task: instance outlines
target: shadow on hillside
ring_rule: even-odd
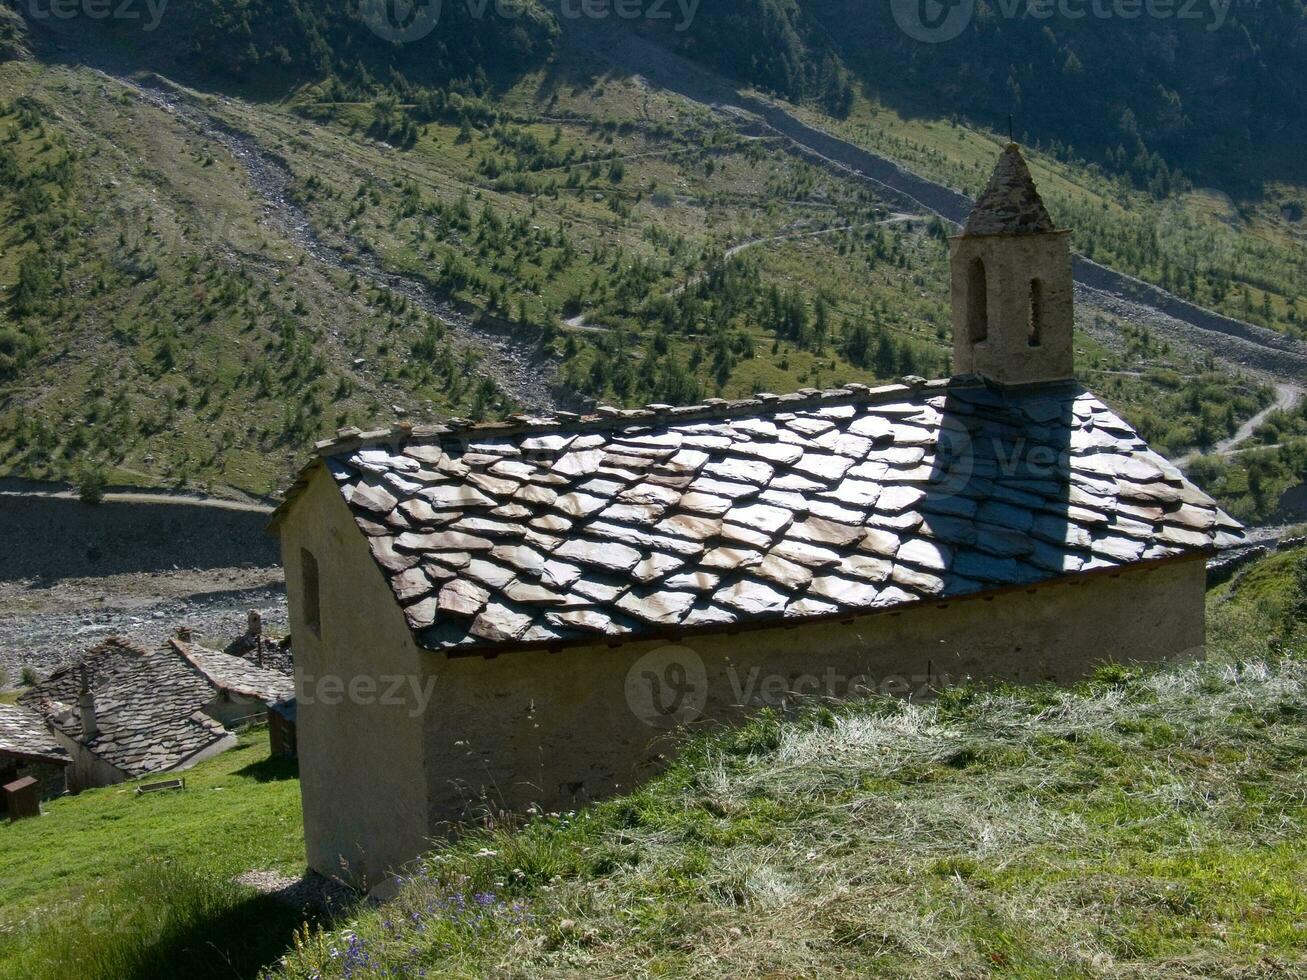
[[[185,977],[189,980],[258,978],[293,946],[295,933],[306,921],[313,922],[313,918],[269,895],[258,895],[223,910],[213,918],[197,917],[182,927],[169,931],[152,945],[140,951],[131,968],[123,974],[124,980],[157,980],[164,977]]]
[[[236,771],[235,775],[253,779],[259,783],[275,782],[299,778],[298,760],[279,756],[271,756],[248,765]]]

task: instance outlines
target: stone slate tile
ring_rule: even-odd
[[[825,572],[815,576],[809,588],[809,595],[820,599],[824,599],[842,608],[849,609],[872,606],[880,592],[877,586],[865,580],[846,577],[835,573]]]
[[[838,523],[854,524],[863,523],[867,519],[868,508],[864,506],[849,506],[826,499],[810,498],[808,511],[810,515],[821,519]]]
[[[1035,514],[1027,508],[1014,506],[999,501],[989,500],[980,505],[976,513],[977,520],[1013,531],[1020,532],[1028,531],[1033,525]]]
[[[922,569],[937,571],[945,571],[949,569],[953,556],[952,548],[941,542],[918,538],[910,538],[903,541],[895,554],[896,561],[910,564]]]
[[[806,567],[790,561],[772,552],[751,570],[754,575],[775,583],[792,592],[802,590],[812,580],[812,571]]]
[[[810,516],[806,520],[794,524],[789,528],[788,535],[792,538],[820,545],[838,548],[844,548],[863,539],[867,531],[859,524],[851,524],[830,520],[817,516]]]
[[[762,503],[736,504],[725,516],[725,521],[758,530],[771,537],[785,530],[793,521],[793,513],[786,509]]]
[[[945,588],[945,582],[943,578],[910,566],[896,563],[893,568],[891,576],[893,582],[923,595],[933,597],[943,595]]]
[[[697,598],[696,593],[665,590],[653,591],[629,591],[615,602],[616,607],[638,621],[655,625],[674,625],[680,622]]]
[[[1146,546],[1145,542],[1122,536],[1104,533],[1094,535],[1092,550],[1096,557],[1104,557],[1118,563],[1134,561],[1140,558]]]
[[[776,536],[726,521],[722,524],[720,536],[724,544],[735,546],[746,546],[762,550],[768,549]]]
[[[915,509],[927,496],[927,491],[919,487],[907,486],[889,486],[880,495],[876,505],[877,511],[889,514],[895,514],[908,510]]]
[[[470,633],[492,643],[502,643],[520,639],[531,624],[533,616],[503,602],[490,602],[474,620],[469,628]]]
[[[775,477],[767,489],[786,492],[809,493],[825,489],[826,484],[796,473],[792,472]]]
[[[638,563],[632,571],[632,576],[641,583],[647,584],[663,578],[686,565],[686,558],[675,555],[655,551]]]
[[[834,483],[842,479],[854,464],[854,460],[848,456],[811,452],[805,452],[793,467],[800,475],[807,476],[826,484]]]
[[[377,536],[369,538],[369,547],[374,558],[381,567],[392,574],[398,574],[414,566],[421,560],[417,554],[404,554],[395,550],[396,539],[388,536]]]
[[[609,502],[608,498],[588,494],[577,491],[558,497],[553,503],[554,509],[567,516],[577,518],[586,517],[598,512],[607,506]]]
[[[1003,527],[977,523],[975,527],[976,531],[976,540],[971,546],[977,550],[1001,557],[1016,557],[1029,554],[1033,547],[1033,541],[1028,534]]]
[[[428,595],[433,591],[434,585],[423,568],[419,565],[402,572],[392,578],[391,583],[397,598],[404,604]]]
[[[865,554],[854,553],[844,556],[838,567],[838,572],[844,576],[872,582],[884,582],[889,575],[892,567],[890,562],[884,559]]]
[[[868,515],[865,523],[870,527],[883,528],[905,533],[921,525],[924,519],[923,512],[913,510],[892,514],[874,511]]]
[[[665,518],[654,525],[654,530],[659,533],[688,538],[697,541],[704,541],[719,534],[722,524],[721,519],[704,516],[692,513],[678,512]]]
[[[761,484],[746,483],[724,480],[708,475],[701,475],[690,483],[688,496],[694,493],[723,497],[734,501],[757,495],[761,489]]]
[[[603,543],[586,540],[567,540],[554,551],[555,557],[613,572],[629,572],[641,558],[641,553],[634,548],[618,543]]]
[[[395,509],[398,499],[386,488],[379,486],[373,486],[361,481],[353,485],[346,499],[353,507],[383,516],[388,514]]]
[[[789,592],[761,579],[746,577],[718,589],[714,596],[714,601],[737,610],[743,615],[752,616],[782,613],[790,598]]]
[[[686,614],[681,623],[682,627],[707,627],[730,624],[738,621],[739,613],[733,609],[728,609],[709,602],[700,602],[691,608]]]
[[[956,555],[952,568],[958,575],[981,582],[1001,585],[1015,583],[1021,580],[1022,572],[1020,563],[1011,558],[1002,558],[976,551],[964,550]]]
[[[801,447],[779,442],[735,442],[729,451],[734,455],[753,458],[778,467],[792,466],[803,454]]]
[[[698,593],[709,593],[714,591],[721,578],[720,574],[700,569],[680,573],[670,576],[664,583],[667,588],[682,591],[690,591]]]
[[[890,529],[874,528],[865,528],[863,536],[858,546],[860,550],[875,555],[886,557],[892,557],[897,553],[901,540],[901,536]]]

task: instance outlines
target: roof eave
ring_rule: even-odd
[[[426,652],[444,655],[451,660],[472,658],[495,659],[502,655],[533,652],[561,652],[571,649],[601,646],[613,648],[635,643],[654,641],[673,642],[704,636],[731,635],[771,628],[794,629],[823,624],[851,621],[886,615],[898,615],[910,610],[931,607],[937,608],[966,601],[981,600],[1063,584],[1076,584],[1101,578],[1115,578],[1126,572],[1142,571],[1200,559],[1205,561],[1219,552],[1217,548],[1188,549],[1180,554],[1062,575],[956,595],[917,599],[877,608],[843,610],[835,613],[791,618],[769,615],[723,624],[712,624],[696,627],[650,627],[641,631],[621,635],[584,634],[562,640],[458,646],[436,648],[424,646],[416,632],[412,633],[418,648]]]

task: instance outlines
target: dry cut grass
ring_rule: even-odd
[[[283,966],[286,976],[377,976],[424,971],[433,976],[1057,976],[1298,976],[1307,966],[1307,876],[1303,766],[1307,753],[1307,662],[1300,652],[1271,660],[1183,666],[1152,673],[1113,667],[1083,687],[954,691],[927,705],[880,701],[758,721],[742,730],[696,744],[669,774],[633,795],[578,814],[548,815],[519,830],[488,833],[432,854],[392,905],[354,921],[348,931],[304,936]]]

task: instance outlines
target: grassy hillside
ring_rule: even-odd
[[[1208,595],[1210,663],[1148,672],[1109,666],[1080,688],[958,689],[918,706],[889,700],[803,707],[787,716],[765,715],[743,730],[698,739],[672,771],[632,795],[574,813],[541,815],[527,825],[480,832],[431,853],[393,902],[323,930],[231,878],[254,869],[296,875],[303,863],[294,766],[270,761],[261,734],[187,773],[187,791],[137,797],[128,784],[46,804],[46,816],[0,829],[0,974],[21,978],[254,977],[267,967],[289,977],[637,975],[1094,976],[1292,975],[1307,963],[1302,773],[1307,739],[1307,548],[1262,560]]]
[[[1073,229],[1075,248],[1095,260],[1157,284],[1200,305],[1301,338],[1307,337],[1307,298],[1301,288],[1307,272],[1307,225],[1304,221],[1307,186],[1301,178],[1265,182],[1255,193],[1233,197],[1216,189],[1178,189],[1158,197],[1136,187],[1129,178],[1069,157],[1037,132],[1016,134],[1023,142],[1039,189],[1058,225]],[[929,115],[901,113],[880,100],[857,98],[845,118],[836,119],[812,106],[798,108],[807,120],[888,157],[929,178],[975,196],[984,187],[1006,136],[938,113]]]
[[[303,862],[299,787],[293,764],[269,760],[266,731],[243,737],[240,746],[185,773],[186,790],[137,796],[131,783],[91,791],[45,804],[43,818],[0,827],[0,974],[7,977],[250,976],[284,949],[303,917],[297,912],[230,881],[235,875],[255,869],[297,874]]]
[[[484,118],[467,105],[415,130],[411,144],[397,147],[368,136],[410,126],[394,100],[340,103],[329,86],[305,88],[286,106],[180,97],[210,130],[199,129],[127,86],[87,71],[10,64],[2,81],[14,95],[0,123],[16,179],[7,206],[24,219],[10,223],[0,282],[11,295],[0,340],[0,369],[9,398],[0,410],[0,440],[9,473],[76,480],[86,466],[103,466],[116,482],[231,486],[262,494],[284,481],[304,445],[348,422],[367,426],[392,416],[396,404],[415,418],[503,412],[510,406],[428,314],[362,275],[369,262],[509,328],[524,344],[552,352],[562,384],[603,400],[638,404],[946,372],[949,331],[942,228],[895,217],[859,186],[730,129],[632,80],[610,81],[574,66],[569,77],[533,73],[502,95],[499,109]],[[1166,449],[1179,450],[1224,436],[1265,401],[1257,386],[1210,374],[1208,362],[1136,337],[1108,348],[1085,336],[1080,361],[1088,380],[1155,368],[1157,384],[1114,383],[1108,395]],[[268,215],[269,205],[212,126],[250,133],[256,145],[285,162],[290,200],[335,262],[325,262]],[[727,248],[757,243],[726,260]]]
[[[275,98],[149,90],[74,64],[0,63],[0,214],[0,473],[70,481],[103,475],[115,483],[271,492],[286,483],[309,443],[343,425],[510,413],[522,374],[610,403],[674,402],[947,371],[949,328],[944,227],[896,215],[863,184],[786,153],[779,143],[568,51],[565,57],[475,83],[417,84],[299,66]],[[1291,210],[1232,213],[1212,194],[1156,201],[1123,180],[1037,152],[1035,171],[1059,219],[1075,227],[1080,248],[1209,303],[1288,332],[1301,332],[1303,247]],[[1225,438],[1271,396],[1258,382],[1122,322],[1085,316],[1077,343],[1081,374],[1163,451],[1178,454]],[[808,108],[801,111],[920,170],[974,192],[992,164],[997,143],[981,130],[898,115],[859,96],[842,122]],[[458,307],[482,332],[447,329],[431,315],[440,304]],[[494,370],[486,345],[506,342],[517,354]],[[221,4],[188,6],[189,18]],[[1229,503],[1246,494],[1231,480]]]
[[[739,0],[704,6],[687,31],[662,25],[667,42],[727,73],[790,98],[820,101],[837,114],[847,109],[859,87],[910,115],[956,114],[980,126],[1001,127],[1012,112],[1020,128],[1162,195],[1185,184],[1184,173],[1234,189],[1257,191],[1264,180],[1307,183],[1307,172],[1294,149],[1305,141],[1300,105],[1307,54],[1303,4],[1296,0],[1157,8],[1077,8],[990,4],[948,5],[943,13],[958,29],[910,36],[910,30],[924,26],[912,4],[866,4],[850,0]]]
[[[189,130],[131,90],[88,70],[0,64],[0,165],[10,176],[0,187],[0,209],[6,216],[0,253],[0,287],[6,300],[0,312],[0,437],[7,473],[77,480],[86,467],[104,467],[112,481],[130,484],[203,486],[223,483],[260,495],[276,488],[309,442],[349,422],[369,424],[399,405],[411,411],[483,413],[507,404],[493,386],[481,382],[435,321],[397,297],[360,283],[345,272],[312,263],[264,215],[246,174],[222,147]],[[406,356],[420,342],[429,354],[403,372],[376,371],[358,359],[385,347]]]
[[[1307,750],[1304,619],[1290,629],[1292,570],[1297,563],[1298,618],[1307,615],[1307,552],[1277,558],[1212,596],[1216,662],[1149,673],[1114,667],[1077,689],[953,690],[926,706],[880,701],[759,720],[743,730],[700,742],[666,775],[634,795],[580,812],[543,816],[520,830],[495,831],[435,852],[392,905],[301,944],[283,971],[286,976],[379,976],[420,971],[443,976],[661,975],[690,976],[1065,976],[1291,974],[1307,965],[1307,868],[1301,774]],[[1233,615],[1288,642],[1272,649],[1223,625]]]

